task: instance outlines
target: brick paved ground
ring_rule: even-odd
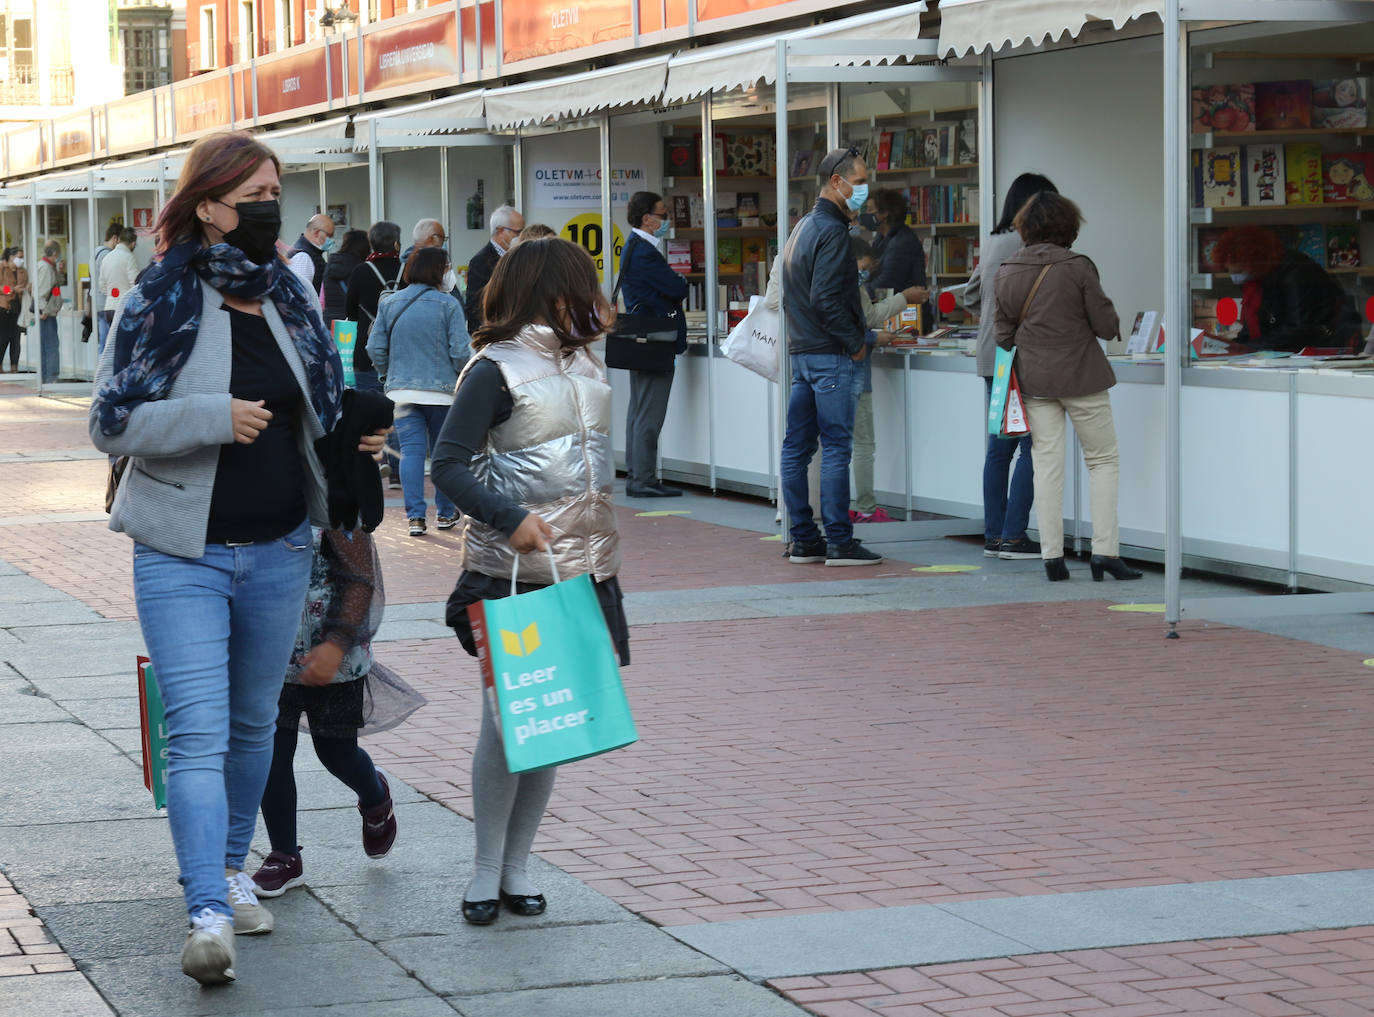
[[[1184,641],[1164,642],[1157,618],[1106,612],[1104,603],[1080,602],[636,627],[627,676],[643,741],[628,750],[565,767],[537,845],[540,854],[656,923],[675,925],[757,917],[1367,867],[1374,823],[1369,810],[1374,734],[1364,656],[1224,626],[1190,625]],[[1373,1014],[1374,931],[1363,930],[1053,955],[778,982],[774,987],[826,1017],[935,1014],[1143,1017],[1156,1013]],[[387,643],[380,655],[431,698],[410,724],[369,741],[376,756],[402,780],[469,816],[468,765],[477,725],[476,670],[452,639]],[[909,570],[813,570],[787,565],[759,535],[677,516],[645,517],[622,509],[627,589],[654,590],[911,575]],[[96,521],[9,525],[0,517],[0,557],[112,618],[131,618],[128,541]],[[104,463],[89,462],[0,464],[1,517],[99,509]],[[456,574],[456,541],[450,534],[408,539],[394,507],[379,535],[392,603],[434,602],[445,598]],[[0,449],[82,448],[85,412],[50,400],[8,399],[0,407]],[[0,880],[0,930],[28,916]],[[29,931],[5,932],[30,957],[45,945]]]
[[[48,936],[40,920],[31,914],[28,904],[4,876],[0,874],[0,980],[7,976],[26,975],[75,970],[74,964]],[[0,1000],[4,997],[3,981],[0,981]]]
[[[1374,1013],[1374,930],[1369,927],[1278,936],[1177,943],[1070,952],[817,977],[777,979],[768,984],[821,1017],[942,1017],[947,1014],[962,1017],[1149,1017],[1180,1014],[1207,1014],[1216,1017],[1357,1017]]]

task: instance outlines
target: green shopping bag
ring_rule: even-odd
[[[619,674],[615,651],[590,575],[559,582],[555,566],[553,585],[526,594],[515,594],[518,555],[509,598],[474,603],[467,608],[489,705],[500,729],[509,772],[520,773],[601,754],[634,743],[638,738]]]
[[[357,323],[352,321],[337,319],[333,321],[333,336],[340,355],[344,373],[344,387],[354,387],[356,382],[355,375],[355,354],[357,339]]]
[[[987,424],[987,430],[990,435],[1001,437],[1003,425],[1012,375],[1015,349],[1006,350],[996,346],[996,352]]]
[[[144,785],[153,795],[155,809],[166,808],[166,774],[168,754],[168,738],[163,704],[149,658],[140,655],[137,660],[139,704]]]

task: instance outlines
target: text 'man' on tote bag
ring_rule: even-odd
[[[467,608],[489,705],[500,728],[508,769],[515,774],[601,754],[634,743],[638,738],[621,681],[613,644],[589,574],[559,582],[555,566],[553,586],[517,595],[513,573],[511,597],[473,603]]]
[[[778,311],[769,309],[762,298],[754,294],[750,299],[749,313],[731,331],[721,346],[721,353],[727,358],[771,381],[778,381],[779,366],[778,337],[780,330],[780,315]]]

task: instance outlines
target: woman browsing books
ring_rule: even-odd
[[[1026,247],[1005,260],[995,276],[995,333],[999,347],[1017,350],[1015,365],[1027,409],[1035,468],[1035,506],[1040,528],[1042,558],[1050,581],[1069,579],[1063,551],[1063,493],[1067,414],[1081,443],[1089,473],[1093,529],[1091,567],[1094,582],[1107,573],[1119,580],[1140,579],[1141,573],[1120,560],[1117,515],[1119,457],[1108,391],[1116,380],[1097,337],[1118,338],[1121,326],[1113,305],[1102,290],[1096,267],[1086,256],[1071,251],[1083,218],[1076,204],[1055,193],[1043,191],[1032,196],[1014,217],[1013,225]]]

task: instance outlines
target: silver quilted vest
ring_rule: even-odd
[[[546,520],[556,533],[552,545],[561,579],[589,572],[597,582],[617,575],[620,563],[618,536],[612,500],[614,472],[610,434],[612,398],[602,365],[584,348],[567,357],[560,352],[555,334],[547,328],[530,326],[513,339],[492,344],[475,353],[463,373],[482,357],[498,364],[515,405],[511,417],[488,432],[486,445],[472,463],[473,474],[485,485]],[[463,568],[502,579],[511,575],[514,553],[505,534],[465,516]],[[552,583],[548,557],[542,553],[522,555],[518,577],[521,582]]]

